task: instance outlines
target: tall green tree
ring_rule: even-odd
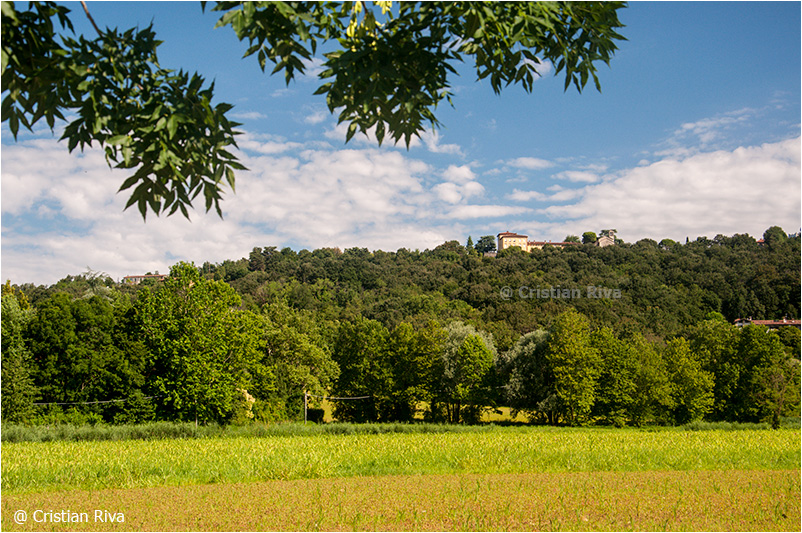
[[[764,243],[768,246],[770,250],[775,250],[782,246],[788,239],[788,236],[782,228],[778,226],[772,226],[765,231],[763,235]]]
[[[32,310],[21,307],[19,300],[12,292],[2,295],[2,343],[2,357],[0,364],[2,371],[2,399],[0,403],[3,422],[14,422],[18,423],[27,422],[33,411],[33,405],[38,393],[33,377],[34,371],[31,354],[25,343],[25,330],[32,314]]]
[[[247,371],[259,358],[263,348],[263,336],[259,317],[250,312],[237,309],[241,302],[240,298],[231,287],[223,282],[203,279],[193,264],[180,263],[171,268],[169,277],[160,288],[154,291],[144,289],[136,304],[137,317],[142,339],[150,353],[149,372],[153,377],[148,386],[153,393],[161,397],[157,404],[161,418],[201,422],[224,422],[232,416],[243,396],[241,390],[247,383]]]
[[[550,329],[547,356],[550,365],[554,373],[556,396],[559,402],[563,420],[570,425],[584,424],[588,421],[596,396],[597,381],[601,371],[602,361],[598,351],[592,344],[590,338],[590,326],[586,317],[571,308],[559,316]]]
[[[736,416],[749,421],[770,421],[774,429],[779,427],[781,417],[798,412],[799,398],[800,367],[798,358],[788,356],[777,332],[755,325],[751,325],[743,328],[740,334],[736,355],[742,369],[738,381],[739,391],[744,397],[744,401],[738,405],[742,409],[736,412]]]
[[[358,316],[355,320],[341,323],[334,340],[332,358],[339,365],[340,373],[332,390],[333,396],[343,398],[360,398],[353,400],[335,400],[334,417],[341,421],[369,422],[385,421],[390,418],[392,410],[392,393],[394,386],[391,366],[387,360],[386,343],[388,332],[379,322]]]
[[[783,326],[776,330],[777,335],[784,346],[787,354],[789,358],[800,358],[802,347],[802,332],[799,328],[791,326]]]
[[[683,338],[675,338],[668,342],[663,353],[670,386],[672,400],[669,411],[673,423],[682,424],[702,419],[713,409],[714,399],[714,377],[712,373],[703,370],[701,362],[694,355],[687,340]]]
[[[589,232],[584,232],[582,236],[582,243],[585,244],[594,244],[598,239],[596,233],[591,231],[587,231]]]
[[[631,409],[631,421],[639,427],[649,421],[663,421],[665,412],[673,406],[669,377],[664,360],[654,343],[649,342],[640,332],[623,336],[622,341],[627,347],[637,364],[635,376],[635,382],[636,386],[633,405]]]
[[[290,308],[284,300],[279,300],[263,307],[263,330],[264,348],[259,359],[249,372],[250,377],[247,389],[256,399],[254,410],[258,417],[260,412],[266,420],[285,418],[302,419],[303,393],[312,394],[311,401],[316,404],[320,401],[314,397],[327,395],[339,373],[339,368],[332,358],[320,326],[313,315],[306,311]]]
[[[476,251],[480,254],[488,253],[496,251],[496,239],[491,235],[485,235],[480,238],[475,245]]]
[[[786,358],[784,349],[776,333],[769,331],[764,327],[752,325],[741,328],[733,361],[738,371],[738,378],[735,384],[734,397],[731,401],[732,412],[729,419],[754,422],[764,419],[768,416],[767,409],[771,410],[771,404],[777,401],[759,394],[756,385],[756,376],[762,372],[768,373],[776,373],[781,367]],[[765,388],[765,383],[761,383]]]
[[[593,409],[593,413],[610,423],[620,427],[625,425],[631,420],[637,400],[638,387],[637,378],[639,367],[636,350],[630,349],[630,345],[618,339],[610,328],[604,327],[593,332],[591,338],[592,345],[598,352],[602,363],[598,379],[597,391]]]
[[[425,326],[415,329],[411,324],[404,322],[394,328],[387,338],[386,347],[386,359],[392,368],[393,378],[393,389],[391,395],[391,420],[411,421],[422,408],[423,402],[430,402],[438,382],[437,377],[433,375],[433,370],[436,366],[445,341],[445,331],[436,322],[430,322]]]
[[[723,316],[716,314],[692,327],[688,339],[694,356],[701,364],[703,370],[710,372],[713,376],[714,383],[713,394],[714,400],[711,417],[718,420],[734,420],[738,407],[742,400],[738,384],[743,367],[738,361],[736,355],[739,329],[731,324],[727,323]]]
[[[497,354],[492,338],[489,334],[476,330],[473,326],[459,322],[453,322],[444,328],[446,336],[440,359],[432,369],[439,378],[437,385],[438,389],[433,395],[432,409],[444,408],[447,421],[454,423],[478,421],[485,406],[490,406],[494,403],[493,396],[493,371]]]
[[[800,403],[800,361],[793,357],[784,357],[765,362],[755,369],[752,377],[753,397],[757,405],[761,419],[769,421],[774,429],[779,429],[782,416],[798,416]]]
[[[598,379],[593,414],[617,426],[629,424],[640,426],[648,422],[662,419],[662,414],[672,406],[668,377],[663,359],[653,345],[638,333],[629,333],[619,338],[615,336],[611,329],[605,327],[592,332],[591,341],[601,357],[602,367]]]
[[[131,368],[123,362],[125,356],[115,345],[113,336],[116,320],[112,304],[101,296],[75,299],[64,293],[58,293],[41,304],[30,323],[28,332],[31,351],[38,368],[36,380],[44,402],[92,402],[124,399],[130,391],[126,385],[126,372]]]
[[[499,357],[499,375],[504,387],[504,400],[511,409],[514,416],[523,411],[531,421],[543,421],[555,425],[558,412],[553,408],[556,397],[554,376],[547,357],[548,341],[548,331],[540,329],[523,335],[510,350]]]
[[[455,65],[469,58],[473,61],[478,79],[488,79],[496,94],[509,84],[520,84],[528,93],[547,62],[565,76],[565,88],[574,85],[580,92],[591,78],[598,90],[597,63],[609,64],[620,42],[618,12],[625,4],[618,2],[557,3],[397,2],[217,2],[211,10],[221,13],[217,26],[230,26],[241,41],[247,42],[246,56],[254,55],[263,71],[272,63],[272,73],[282,72],[288,84],[305,69],[318,50],[325,50],[318,94],[324,94],[330,111],[338,113],[338,121],[348,123],[347,140],[357,132],[373,131],[380,144],[386,135],[407,145],[428,126],[439,126],[434,109],[444,100],[451,102],[450,77],[456,74]],[[63,132],[70,150],[95,144],[103,147],[110,165],[135,171],[120,187],[132,191],[127,206],[136,205],[144,218],[149,211],[188,214],[188,208],[202,192],[207,211],[213,206],[219,214],[223,184],[234,187],[235,170],[245,169],[230,151],[235,147],[236,125],[227,115],[232,106],[224,103],[212,105],[214,84],[206,85],[202,76],[164,69],[155,54],[159,42],[151,28],[120,31],[95,27],[97,35],[73,37],[69,8],[52,2],[32,2],[26,11],[11,2],[3,2],[2,49],[2,118],[16,138],[20,126],[30,128],[43,118],[52,129],[56,121],[75,114]]]

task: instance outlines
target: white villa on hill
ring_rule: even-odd
[[[541,249],[547,245],[562,248],[578,244],[574,242],[529,241],[528,236],[507,231],[497,234],[498,243],[497,248],[498,251],[513,247],[518,247],[527,252],[531,252],[534,249]],[[600,236],[594,245],[601,247],[609,246],[615,244],[615,234],[616,230],[602,230]]]
[[[529,241],[527,235],[522,235],[510,232],[502,232],[497,235],[498,243],[497,247],[498,251],[513,247],[518,247],[527,252],[537,249],[541,249],[547,245],[563,248],[563,247],[576,245],[578,243],[568,242],[534,241]]]

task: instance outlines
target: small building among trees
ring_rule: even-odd
[[[510,232],[502,232],[497,235],[498,243],[498,251],[513,247],[518,247],[527,252],[530,252],[535,249],[541,249],[547,245],[553,246],[561,248],[568,246],[576,245],[578,243],[572,242],[528,241],[528,236]]]

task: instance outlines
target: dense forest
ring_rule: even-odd
[[[2,298],[2,421],[21,423],[134,423],[156,420],[238,423],[303,419],[304,395],[316,407],[323,396],[355,400],[333,400],[337,420],[477,422],[484,411],[506,405],[536,424],[681,424],[696,420],[769,421],[777,425],[782,416],[799,416],[800,332],[798,327],[735,326],[734,319],[798,319],[800,315],[800,237],[772,226],[759,242],[745,234],[684,242],[644,240],[599,248],[588,240],[562,248],[548,246],[526,253],[515,247],[489,255],[494,240],[486,236],[465,245],[452,241],[426,251],[371,252],[365,248],[303,250],[254,248],[247,258],[201,265],[178,263],[165,281],[147,280],[137,285],[117,283],[104,274],[90,271],[47,286],[5,283]]]

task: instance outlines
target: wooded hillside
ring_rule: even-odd
[[[735,327],[735,318],[798,319],[800,315],[800,237],[772,227],[759,242],[744,234],[682,243],[646,239],[602,248],[587,244],[523,252],[513,247],[491,258],[455,241],[424,251],[371,252],[362,248],[295,251],[268,246],[253,249],[249,257],[198,267],[184,263],[172,267],[169,279],[128,286],[94,272],[68,277],[51,287],[6,284],[3,293],[3,420],[23,422],[72,421],[134,422],[157,419],[238,422],[302,418],[303,393],[368,399],[336,402],[336,417],[352,420],[411,420],[414,416],[456,422],[477,420],[484,408],[504,404],[546,423],[682,423],[703,418],[746,421],[777,420],[799,404],[799,328]]]

